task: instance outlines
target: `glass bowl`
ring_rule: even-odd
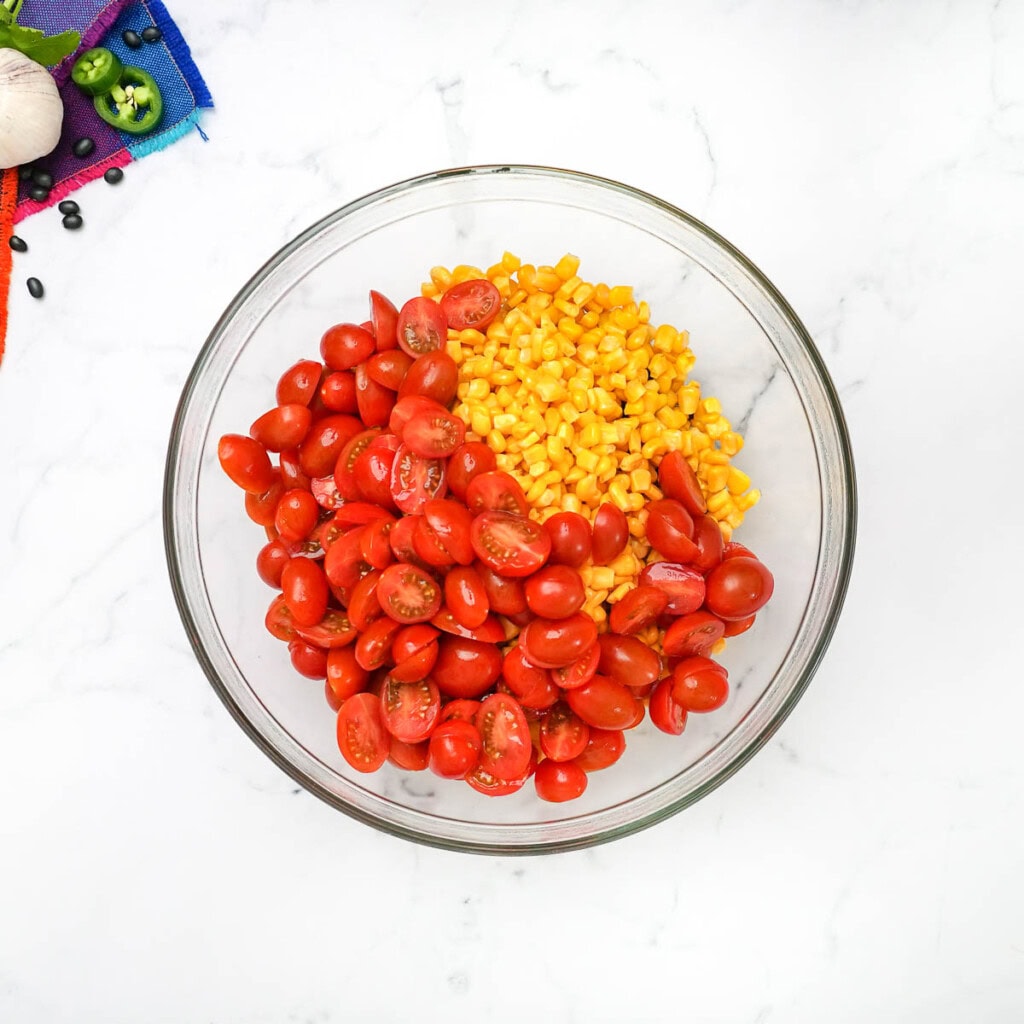
[[[624,185],[569,171],[527,166],[486,166],[447,170],[396,184],[342,207],[300,235],[257,271],[220,318],[194,365],[180,401],[169,444],[164,497],[165,542],[173,589],[189,638],[212,685],[238,723],[270,758],[305,788],[351,816],[393,834],[442,847],[503,854],[534,853],[584,847],[647,827],[697,801],[739,769],[769,739],[804,692],[828,645],[847,587],[855,541],[856,501],[852,456],[840,405],[824,364],[801,321],[762,273],[727,241],[680,209]],[[628,734],[627,752],[613,768],[593,774],[582,798],[561,805],[542,802],[529,784],[515,795],[494,799],[426,772],[406,773],[390,765],[368,777],[349,769],[336,747],[335,722],[320,684],[295,675],[285,647],[266,632],[262,621],[272,593],[255,574],[254,561],[265,534],[245,517],[239,492],[218,467],[217,442],[222,433],[241,432],[273,402],[276,379],[296,359],[317,355],[320,335],[333,322],[365,319],[370,287],[401,301],[415,294],[433,265],[492,265],[506,249],[535,264],[553,264],[567,251],[579,256],[584,280],[630,285],[651,305],[652,321],[687,329],[697,361],[691,376],[716,397],[747,443],[736,461],[764,494],[737,534],[775,573],[775,594],[751,631],[730,641],[721,659],[729,669],[732,691],[727,705],[710,715],[691,714],[683,736],[663,735],[647,721]]]

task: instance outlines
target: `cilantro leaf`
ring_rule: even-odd
[[[0,48],[12,48],[19,51],[29,58],[44,66],[54,66],[77,49],[80,43],[80,36],[78,32],[70,31],[47,37],[41,30],[20,26],[15,23],[7,24],[0,23]]]

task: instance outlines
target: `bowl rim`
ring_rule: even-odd
[[[268,758],[303,788],[343,813],[380,831],[427,846],[460,852],[523,856],[569,851],[599,845],[646,829],[696,803],[734,775],[764,747],[792,712],[818,669],[834,633],[845,602],[851,576],[858,530],[858,496],[852,445],[839,396],[825,363],[804,324],[778,289],[744,253],[716,231],[682,209],[654,195],[619,181],[580,171],[543,165],[506,163],[450,167],[407,178],[358,197],[317,220],[274,253],[248,278],[216,321],[199,352],[185,382],[173,418],[165,462],[162,509],[165,556],[175,602],[192,649],[215,693],[241,728]],[[784,316],[812,366],[833,418],[841,460],[846,528],[845,542],[839,554],[834,591],[813,649],[799,677],[769,720],[750,738],[736,756],[698,786],[653,813],[595,834],[569,838],[561,837],[527,846],[503,846],[435,835],[383,819],[350,804],[309,777],[271,744],[235,701],[207,653],[186,594],[174,532],[175,470],[180,456],[184,416],[220,335],[266,277],[320,232],[354,212],[421,185],[464,176],[487,176],[513,173],[527,177],[554,178],[608,189],[652,206],[680,220],[720,248],[749,274]]]

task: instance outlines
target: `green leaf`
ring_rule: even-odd
[[[5,47],[16,49],[26,56],[44,66],[54,66],[77,49],[80,43],[79,32],[71,31],[48,37],[39,30],[14,24],[6,25],[0,24],[0,48]]]

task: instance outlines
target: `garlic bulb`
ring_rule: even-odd
[[[29,163],[52,152],[59,141],[63,119],[63,106],[55,81],[47,69],[14,49],[0,49],[0,170]]]

